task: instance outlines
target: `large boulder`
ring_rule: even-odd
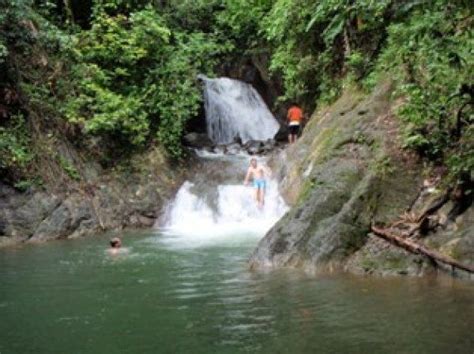
[[[274,139],[279,142],[287,142],[288,140],[288,135],[289,131],[287,125],[282,125],[284,124],[280,125],[280,129],[279,130],[275,136]]]
[[[32,236],[37,228],[61,203],[61,197],[57,195],[44,192],[43,191],[37,192],[20,193],[2,184],[0,188],[2,190],[0,200],[0,223],[2,226],[0,232],[0,236],[15,238],[21,240],[26,239]]]
[[[172,196],[183,176],[178,169],[171,169],[160,150],[156,149],[144,155],[137,156],[127,166],[104,173],[90,173],[91,179],[86,186],[72,185],[70,190],[53,193],[41,190],[22,193],[0,183],[0,246],[28,241],[37,242],[63,238],[73,238],[108,230],[121,229],[125,227],[151,227],[159,216],[165,201]]]
[[[250,261],[253,267],[267,267],[300,266],[318,271],[343,268],[350,256],[366,245],[372,222],[384,222],[401,214],[416,193],[420,178],[416,177],[420,168],[414,165],[407,170],[404,165],[408,162],[403,154],[391,154],[396,143],[395,136],[386,132],[396,130],[396,122],[391,115],[390,102],[391,84],[379,86],[371,96],[366,97],[356,92],[348,92],[330,108],[323,109],[311,119],[301,139],[270,161],[276,177],[280,179],[283,195],[292,208],[269,232],[259,244]]]
[[[266,154],[270,153],[274,151],[277,145],[276,141],[272,139],[269,139],[263,142],[262,153]]]
[[[235,155],[236,154],[240,153],[242,150],[242,145],[236,142],[234,143],[232,143],[226,146],[226,153]]]
[[[261,241],[250,259],[252,268],[269,267],[303,267],[314,272],[340,270],[362,274],[393,275],[400,274],[419,275],[444,270],[466,278],[474,278],[463,271],[457,271],[439,264],[435,267],[432,261],[425,257],[410,253],[379,238],[371,232],[371,225],[391,224],[409,214],[420,215],[444,193],[440,188],[423,190],[424,168],[415,156],[403,151],[399,138],[397,119],[392,112],[391,85],[387,83],[377,87],[371,95],[365,97],[362,93],[348,91],[333,105],[317,111],[308,124],[301,139],[276,155],[269,162],[276,176],[280,181],[281,192],[288,203],[292,206],[288,213],[273,227]],[[454,200],[449,201],[428,220],[432,231],[424,234],[416,241],[431,249],[463,263],[474,265],[474,210],[472,206],[461,213]]]
[[[262,141],[254,140],[248,140],[244,145],[244,149],[251,155],[257,155],[262,153],[263,151],[264,144]]]

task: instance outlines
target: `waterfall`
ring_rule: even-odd
[[[201,157],[202,164],[198,170],[193,173],[193,177],[182,185],[173,201],[169,206],[161,225],[162,230],[168,234],[175,236],[175,241],[181,246],[189,247],[198,244],[220,241],[231,238],[247,237],[251,236],[262,237],[279,219],[286,212],[287,207],[279,193],[277,180],[268,179],[264,208],[258,208],[254,199],[254,188],[250,186],[243,186],[243,181],[250,156],[229,156],[213,154],[214,156]],[[259,163],[265,163],[264,159],[259,159]]]
[[[204,89],[205,107],[207,128],[209,137],[217,144],[225,144],[232,143],[238,136],[244,143],[250,140],[265,140],[273,138],[279,129],[279,124],[271,113],[261,97],[255,89],[249,84],[236,80],[228,78],[222,78],[210,79],[201,75],[198,77],[204,82]]]

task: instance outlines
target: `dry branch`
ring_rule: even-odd
[[[427,217],[431,215],[437,211],[449,201],[449,196],[451,191],[449,188],[449,190],[445,192],[442,196],[435,201],[434,201],[432,205],[419,216],[417,221],[420,223]]]
[[[470,273],[474,273],[474,266],[463,264],[447,256],[441,254],[435,251],[429,249],[424,246],[414,242],[408,239],[405,239],[386,230],[378,227],[372,226],[372,231],[375,235],[384,239],[399,247],[403,248],[408,251],[412,253],[424,255],[434,261],[440,262],[462,270],[466,271]]]

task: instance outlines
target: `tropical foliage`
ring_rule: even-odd
[[[336,98],[347,83],[369,88],[381,80],[392,78],[396,84],[396,92],[402,103],[399,112],[406,148],[414,149],[437,163],[448,165],[454,176],[474,169],[473,145],[473,24],[472,3],[467,0],[412,0],[408,1],[380,0],[102,0],[92,1],[12,0],[0,4],[0,175],[20,176],[41,150],[34,145],[38,134],[59,134],[87,152],[90,148],[110,147],[101,154],[113,151],[140,151],[152,145],[164,146],[174,158],[182,156],[181,140],[188,120],[198,113],[202,99],[196,76],[201,73],[218,75],[223,64],[237,62],[242,58],[265,54],[264,68],[283,89],[277,105],[293,99],[303,103],[308,110]]]

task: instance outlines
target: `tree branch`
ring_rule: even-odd
[[[373,233],[377,236],[390,242],[395,245],[400,247],[412,253],[424,255],[433,261],[440,262],[465,271],[470,273],[474,273],[474,266],[463,264],[447,256],[445,256],[435,251],[431,250],[424,246],[414,242],[408,239],[405,239],[386,230],[378,227],[372,226],[371,229]]]

